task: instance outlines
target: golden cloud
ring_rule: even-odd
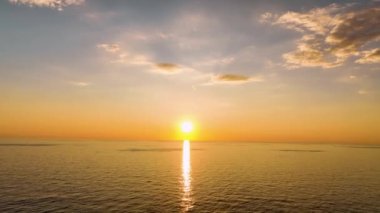
[[[331,32],[325,37],[327,43],[331,45],[331,52],[339,57],[347,57],[351,55],[355,55],[360,54],[359,48],[372,41],[380,40],[380,7],[378,8],[370,8],[355,12],[351,12],[344,15],[340,20],[339,24],[335,25]]]
[[[360,59],[356,60],[357,63],[364,64],[380,63],[380,48],[376,48],[376,49],[368,51],[363,51],[363,55]]]
[[[220,74],[222,75],[217,75],[215,79],[219,81],[247,81],[251,78],[250,77],[242,75],[228,74]]]
[[[264,23],[271,23],[274,25],[280,25],[299,32],[304,35],[297,41],[297,50],[282,55],[286,66],[290,68],[307,67],[315,67],[330,68],[340,66],[351,56],[362,57],[356,60],[356,63],[380,63],[375,52],[361,49],[370,44],[380,40],[380,9],[379,7],[354,10],[351,4],[341,6],[336,4],[332,4],[323,8],[318,8],[305,12],[289,12],[279,15],[268,13],[263,14],[260,21]]]
[[[170,63],[158,63],[154,65],[157,67],[157,68],[166,72],[176,72],[181,68],[178,65]]]
[[[235,85],[243,84],[251,82],[258,82],[263,81],[263,79],[259,77],[253,77],[244,75],[236,74],[216,74],[212,75],[210,80],[206,85],[224,84],[228,84]]]

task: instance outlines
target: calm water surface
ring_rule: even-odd
[[[318,212],[380,212],[380,146],[350,145],[316,145],[241,143],[169,142],[108,142],[26,141],[0,141],[0,212],[142,212]]]

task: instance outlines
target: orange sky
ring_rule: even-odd
[[[130,106],[112,103],[82,103],[76,100],[76,104],[67,102],[48,102],[38,101],[34,103],[26,102],[17,102],[2,105],[0,112],[0,136],[29,137],[79,138],[96,139],[166,140],[177,140],[183,137],[179,133],[179,125],[182,120],[189,119],[193,121],[196,127],[195,135],[191,136],[193,140],[245,141],[302,142],[351,142],[376,143],[380,138],[378,131],[378,126],[380,118],[377,107],[370,105],[358,104],[354,103],[343,109],[340,105],[327,107],[315,106],[304,106],[301,111],[298,105],[293,106],[276,104],[264,106],[257,105],[250,103],[234,106],[216,106],[206,102],[199,102],[200,107],[195,109],[190,113],[186,113],[183,109],[176,110],[168,106],[151,106],[155,103],[149,103],[143,107]],[[175,104],[169,101],[170,106]]]

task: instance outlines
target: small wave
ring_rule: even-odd
[[[287,152],[324,152],[324,150],[311,150],[313,149],[307,150],[299,150],[287,149],[283,149],[285,150],[280,150],[278,151]]]
[[[380,146],[347,146],[350,148],[354,148],[369,149],[380,149]]]

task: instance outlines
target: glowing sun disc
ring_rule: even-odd
[[[193,126],[192,122],[188,121],[184,121],[183,123],[182,121],[181,127],[181,131],[184,133],[188,133],[192,132],[193,128]]]

